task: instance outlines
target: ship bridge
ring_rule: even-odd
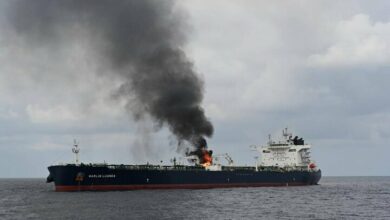
[[[283,130],[283,136],[281,140],[277,141],[272,140],[271,136],[269,136],[269,140],[266,146],[256,147],[260,154],[259,165],[261,167],[280,167],[284,168],[291,167],[308,167],[311,162],[310,157],[310,151],[311,145],[305,144],[303,138],[299,138],[298,136],[293,137],[292,133],[288,133],[287,128]]]

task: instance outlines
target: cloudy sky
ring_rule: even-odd
[[[203,105],[207,115],[214,125],[214,136],[207,141],[215,153],[229,153],[238,165],[254,165],[256,153],[250,150],[249,145],[264,145],[269,133],[277,137],[285,126],[313,145],[312,156],[323,171],[323,175],[390,175],[390,109],[389,94],[390,72],[390,1],[267,1],[185,0],[177,3],[177,7],[183,10],[189,26],[185,50],[205,84],[205,91]],[[64,33],[68,43],[57,48],[28,45],[11,27],[5,14],[7,2],[0,2],[0,177],[44,177],[48,174],[46,166],[61,162],[71,162],[74,158],[71,151],[74,138],[79,141],[81,149],[81,160],[85,162],[137,163],[164,161],[168,164],[170,158],[180,156],[172,142],[173,137],[166,127],[158,130],[148,122],[137,123],[131,117],[122,103],[113,100],[113,89],[120,85],[120,80],[99,73],[107,71],[95,62],[88,46],[88,37],[83,36],[83,29],[78,30],[81,34]],[[144,143],[145,132],[149,141]]]

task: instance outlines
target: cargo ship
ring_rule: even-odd
[[[270,135],[266,146],[251,146],[259,155],[254,166],[235,166],[231,157],[227,154],[212,156],[212,152],[202,148],[202,159],[193,154],[183,158],[193,164],[188,165],[182,164],[173,158],[172,165],[153,165],[149,164],[141,165],[88,164],[80,163],[78,158],[79,150],[78,143],[71,149],[76,156],[76,163],[54,165],[47,167],[50,173],[47,179],[47,183],[54,182],[56,191],[98,191],[121,190],[154,189],[198,189],[240,187],[285,186],[317,185],[321,177],[321,171],[310,158],[311,145],[305,144],[303,138],[294,137],[284,128],[282,138],[278,141],[273,141]],[[221,165],[221,159],[226,159],[227,165]]]

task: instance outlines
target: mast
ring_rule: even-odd
[[[78,147],[78,141],[77,143],[76,139],[74,139],[74,146],[73,144],[74,148],[73,146],[72,151],[75,155],[76,159],[76,164],[79,164],[79,156],[78,156],[80,149]]]

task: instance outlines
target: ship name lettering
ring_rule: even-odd
[[[116,175],[114,174],[89,174],[88,177],[91,178],[116,178]]]

